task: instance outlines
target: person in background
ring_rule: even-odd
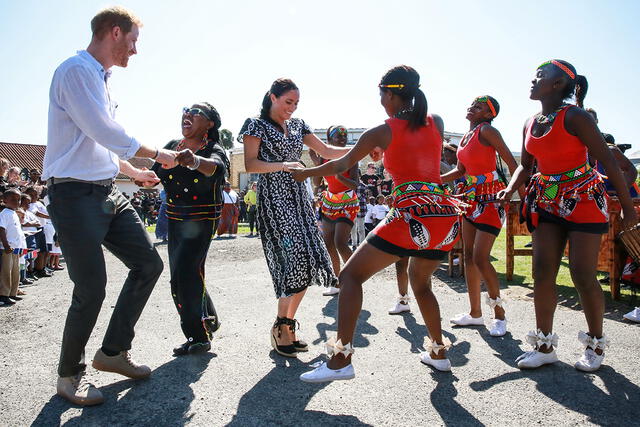
[[[388,171],[384,168],[383,173],[384,179],[380,181],[379,187],[380,191],[380,193],[384,196],[389,196],[391,193],[394,186],[393,185],[393,181],[390,176]]]
[[[249,189],[244,197],[244,202],[247,208],[247,216],[250,233],[248,237],[254,237],[254,229],[255,227],[257,236],[258,232],[256,225],[257,213],[257,182],[252,182]]]
[[[462,237],[464,244],[464,272],[470,306],[469,312],[459,314],[450,320],[456,326],[484,326],[481,304],[481,281],[487,286],[486,302],[495,315],[489,330],[490,336],[504,336],[508,330],[503,301],[500,295],[500,285],[497,273],[491,262],[491,251],[506,219],[506,211],[501,202],[497,200],[497,193],[505,188],[506,184],[498,172],[496,165],[496,155],[500,156],[508,166],[510,173],[514,172],[517,164],[500,133],[492,124],[501,109],[497,100],[488,95],[475,98],[466,112],[466,118],[469,122],[469,130],[462,139],[457,154],[458,162],[455,168],[440,177],[445,182],[464,177],[466,183],[461,189],[461,197],[467,206],[462,224]]]
[[[458,149],[458,145],[445,142],[443,143],[442,156],[440,167],[441,175],[443,175],[455,168],[457,162],[457,158],[456,154]],[[446,186],[454,195],[456,190],[456,182],[459,180],[451,180],[450,181],[446,181],[442,184]],[[458,181],[463,182],[462,178]]]
[[[375,215],[374,208],[376,204],[376,199],[371,195],[368,199],[366,207],[366,214],[364,219],[365,235],[367,235],[374,227],[374,217]]]
[[[31,204],[31,197],[27,194],[23,193],[21,196],[20,206],[23,216],[21,220],[21,224],[23,228],[23,232],[25,236],[26,249],[33,251],[37,251],[36,235],[42,228],[38,219],[29,209],[29,205]],[[21,284],[26,285],[31,284],[38,279],[33,276],[28,277],[27,272],[27,268],[32,268],[31,264],[35,261],[30,257],[24,260],[24,268],[21,268]]]
[[[352,249],[355,251],[358,246],[363,242],[366,236],[365,223],[365,218],[367,214],[367,208],[366,187],[358,177],[355,182],[357,182],[356,193],[358,197],[359,205],[359,210],[354,221],[354,226],[352,227],[351,236]],[[359,169],[356,173],[360,174]]]
[[[379,185],[381,180],[379,175],[377,174],[376,167],[374,162],[369,162],[367,165],[367,169],[365,173],[361,175],[360,180],[366,185],[372,196],[376,197],[379,193]]]
[[[607,144],[607,146],[614,158],[618,167],[622,172],[632,198],[636,198],[640,196],[640,190],[635,182],[638,175],[637,169],[630,160],[626,157],[621,149],[615,144],[615,140],[612,135],[605,133],[601,133]],[[611,196],[616,196],[617,194],[613,185],[607,176],[601,163],[590,156],[589,159],[592,166],[595,166],[598,172],[602,174],[607,192]],[[587,108],[586,110],[593,118],[596,124],[598,124],[598,116],[596,111],[591,108]]]
[[[376,199],[376,203],[373,208],[373,227],[375,228],[386,216],[389,211],[389,207],[386,204],[386,198],[382,195],[378,195]]]
[[[168,231],[167,206],[166,190],[162,189],[159,196],[161,202],[158,210],[158,214],[156,224],[155,234],[157,239],[161,240],[162,243],[167,243]]]
[[[10,165],[9,161],[5,158],[0,158],[0,192],[4,192],[8,187],[7,186],[7,174],[10,167]]]
[[[16,212],[19,208],[21,195],[19,191],[15,189],[8,189],[3,195],[5,208],[0,213],[0,248],[2,251],[2,260],[0,270],[0,303],[7,305],[12,305],[17,301],[23,299],[17,296],[18,288],[20,281],[20,254],[14,253],[14,249],[26,249],[26,243],[19,218]]]
[[[357,165],[353,165],[350,170],[340,175],[323,177],[327,185],[327,190],[323,192],[321,213],[323,223],[322,227],[323,237],[332,262],[334,273],[338,276],[341,269],[341,262],[346,263],[353,253],[349,245],[349,240],[353,226],[359,207],[358,197],[356,192],[358,172]],[[327,128],[327,143],[332,146],[344,148],[347,143],[347,130],[344,126],[334,125]],[[327,161],[314,152],[310,151],[311,159],[316,166],[323,164]],[[331,286],[322,294],[325,296],[332,296],[339,293],[339,288]],[[316,177],[316,186],[321,181],[322,177]]]
[[[44,229],[49,219],[48,211],[46,207],[38,198],[38,192],[36,187],[28,187],[24,192],[31,197],[31,202],[28,209],[37,217],[42,228],[35,236],[38,251],[38,255],[35,261],[33,273],[35,277],[41,278],[46,277],[50,277],[51,273],[46,270],[46,264],[48,253],[46,234]]]
[[[225,181],[222,194],[223,198],[223,206],[220,221],[217,230],[217,236],[220,237],[227,232],[229,238],[234,238],[238,230],[238,217],[239,213],[238,204],[239,198],[237,193],[231,189],[231,184]]]
[[[19,187],[23,187],[27,185],[26,181],[22,180],[20,173],[20,168],[16,167],[12,167],[8,170],[7,174],[6,187],[8,188],[12,187],[15,188]]]

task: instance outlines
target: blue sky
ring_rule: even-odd
[[[223,125],[236,135],[244,119],[257,113],[263,95],[276,77],[291,77],[301,89],[301,100],[297,115],[316,128],[340,123],[349,127],[372,127],[386,119],[379,102],[377,84],[387,68],[404,62],[420,72],[430,111],[441,115],[449,132],[467,131],[466,108],[476,95],[491,94],[501,103],[501,113],[494,123],[514,151],[520,151],[523,120],[539,110],[539,104],[528,99],[528,91],[536,66],[550,58],[566,59],[589,79],[590,88],[585,104],[598,110],[601,129],[614,135],[617,142],[634,144],[633,151],[640,149],[640,142],[634,138],[633,117],[640,90],[635,81],[640,65],[640,31],[636,25],[640,15],[640,2],[626,1],[412,1],[195,1],[181,2],[140,0],[119,2],[135,11],[144,22],[138,47],[139,54],[131,59],[126,70],[115,68],[111,83],[119,104],[118,119],[137,139],[158,146],[179,135],[181,107],[204,99],[214,104],[221,113]],[[0,0],[0,91],[3,101],[0,110],[0,141],[46,143],[48,89],[53,71],[61,61],[87,46],[90,39],[89,22],[96,11],[112,2],[59,0],[55,2]]]

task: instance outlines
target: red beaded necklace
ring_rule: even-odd
[[[205,134],[205,136],[203,136],[202,142],[200,146],[193,152],[196,152],[201,150],[206,146],[208,141]],[[185,139],[182,139],[177,146],[176,149],[178,151],[182,150],[184,147],[184,143]]]

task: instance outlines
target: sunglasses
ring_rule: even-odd
[[[205,111],[199,108],[195,108],[185,107],[182,109],[183,115],[189,114],[193,116],[198,115],[199,115],[207,119],[207,120],[211,120],[208,115]]]

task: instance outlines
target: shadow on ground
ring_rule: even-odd
[[[640,388],[609,366],[603,365],[598,372],[588,374],[576,371],[574,367],[565,363],[559,362],[535,370],[510,372],[487,380],[472,382],[469,386],[476,391],[486,391],[497,385],[507,382],[526,378],[536,383],[536,389],[552,400],[571,410],[587,416],[589,422],[599,425],[611,425],[615,419],[615,425],[628,425],[637,424],[638,410],[638,397],[640,393]],[[544,407],[530,409],[539,413],[531,419],[540,419],[543,415]],[[602,384],[602,388],[598,387],[595,383]],[[523,401],[523,405],[529,404]]]
[[[319,337],[312,342],[315,345],[327,342],[331,337],[335,337],[337,330],[337,318],[338,296],[330,297],[322,310],[322,315],[333,319],[332,323],[318,323],[316,326]],[[359,316],[353,341],[353,347],[365,347],[369,346],[370,342],[364,335],[373,335],[379,333],[378,329],[369,322],[371,315],[370,311],[362,310]]]
[[[287,426],[310,425],[370,425],[361,422],[357,417],[349,415],[333,415],[321,411],[307,410],[307,405],[314,395],[331,383],[310,384],[300,381],[298,377],[302,373],[309,370],[309,365],[296,359],[285,359],[277,355],[272,350],[271,357],[275,363],[271,371],[253,386],[240,400],[236,414],[227,426],[246,426],[283,425]],[[310,364],[321,362],[321,358],[316,358]]]
[[[100,388],[106,401],[103,405],[83,409],[81,415],[66,421],[65,426],[110,425],[183,425],[190,421],[189,409],[194,397],[191,384],[197,382],[215,354],[209,353],[194,357],[176,358],[154,370],[149,380],[123,380]],[[72,405],[57,395],[48,401],[38,415],[33,424],[35,426],[59,426],[63,415]]]

